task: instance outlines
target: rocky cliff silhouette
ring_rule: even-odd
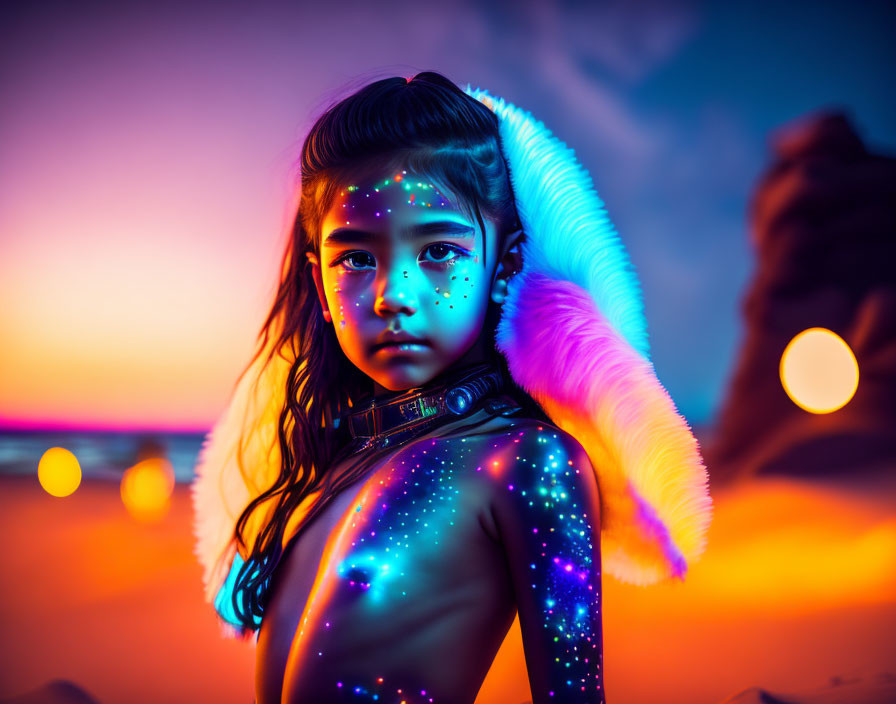
[[[741,304],[745,329],[733,373],[704,452],[712,478],[721,482],[761,474],[818,476],[896,468],[896,158],[870,153],[844,113],[830,112],[813,115],[772,134],[773,162],[761,178],[750,203],[751,238],[757,255],[757,268]],[[813,414],[798,407],[786,396],[778,372],[782,351],[797,333],[815,326],[832,329],[851,346],[859,366],[859,387],[849,403],[830,414]]]

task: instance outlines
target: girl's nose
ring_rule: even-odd
[[[394,271],[389,272],[377,283],[377,293],[374,308],[377,315],[384,316],[401,312],[411,316],[419,307],[418,298],[412,287],[413,281],[409,278],[410,272],[399,267]]]

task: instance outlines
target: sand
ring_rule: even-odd
[[[890,471],[847,483],[769,479],[714,493],[715,514],[705,558],[693,565],[685,583],[642,588],[604,579],[604,657],[606,697],[611,704],[707,704],[787,701],[803,704],[896,702],[896,493]],[[251,645],[221,638],[211,608],[202,600],[201,571],[192,554],[188,487],[177,485],[169,514],[158,524],[140,524],[125,512],[116,483],[86,480],[70,498],[58,499],[45,494],[34,478],[4,477],[0,479],[0,522],[5,537],[0,606],[3,640],[0,662],[0,699],[25,703],[79,701],[78,688],[99,703],[250,703],[253,698],[254,650]],[[517,623],[514,625],[480,693],[477,704],[512,704],[530,699]],[[20,698],[56,680],[65,680],[43,694]]]

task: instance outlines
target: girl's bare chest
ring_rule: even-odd
[[[278,628],[294,636],[295,626],[316,579],[329,569],[348,580],[383,587],[396,577],[392,568],[414,550],[418,571],[429,555],[443,566],[452,543],[446,541],[447,537],[476,539],[485,537],[478,517],[486,508],[491,487],[491,465],[507,446],[509,437],[498,431],[505,430],[513,421],[498,417],[481,425],[481,435],[470,437],[431,437],[414,442],[372,468],[366,475],[334,497],[293,541],[278,572],[269,604],[269,617],[286,625]]]
[[[259,637],[257,677],[265,682],[263,688],[274,692],[281,684],[292,643],[301,636],[300,621],[311,611],[327,614],[325,623],[353,622],[373,604],[388,604],[397,594],[406,606],[415,599],[413,589],[425,594],[446,594],[461,588],[468,595],[477,590],[486,591],[495,585],[484,584],[494,574],[495,547],[478,520],[487,502],[487,477],[474,452],[469,452],[462,443],[427,443],[400,454],[336,496],[292,542],[277,572]]]
[[[278,572],[266,621],[272,616],[280,625],[277,629],[292,639],[299,616],[312,593],[323,581],[336,582],[343,590],[356,591],[359,598],[369,589],[380,593],[404,575],[402,567],[412,559],[418,580],[430,565],[442,565],[459,538],[474,538],[469,534],[482,532],[476,518],[485,502],[482,483],[469,475],[477,470],[462,464],[463,459],[431,447],[400,456],[335,496],[293,541]]]
[[[324,561],[327,544],[337,534],[348,519],[348,509],[355,499],[364,490],[365,482],[346,489],[332,499],[300,534],[292,540],[276,574],[276,582],[272,590],[271,599],[264,622],[272,620],[279,624],[293,625],[297,622],[297,616],[306,601],[315,579],[318,569]],[[277,630],[284,628],[280,625]]]

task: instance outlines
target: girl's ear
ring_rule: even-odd
[[[320,302],[324,319],[328,323],[332,322],[332,317],[328,308],[322,280],[320,264],[318,257],[313,252],[307,252],[306,255],[312,268],[312,274],[315,286]]]
[[[510,279],[522,269],[522,260],[521,245],[524,233],[522,229],[517,229],[507,234],[504,239],[504,245],[497,266],[491,292],[491,297],[494,303],[502,304],[506,296]]]

